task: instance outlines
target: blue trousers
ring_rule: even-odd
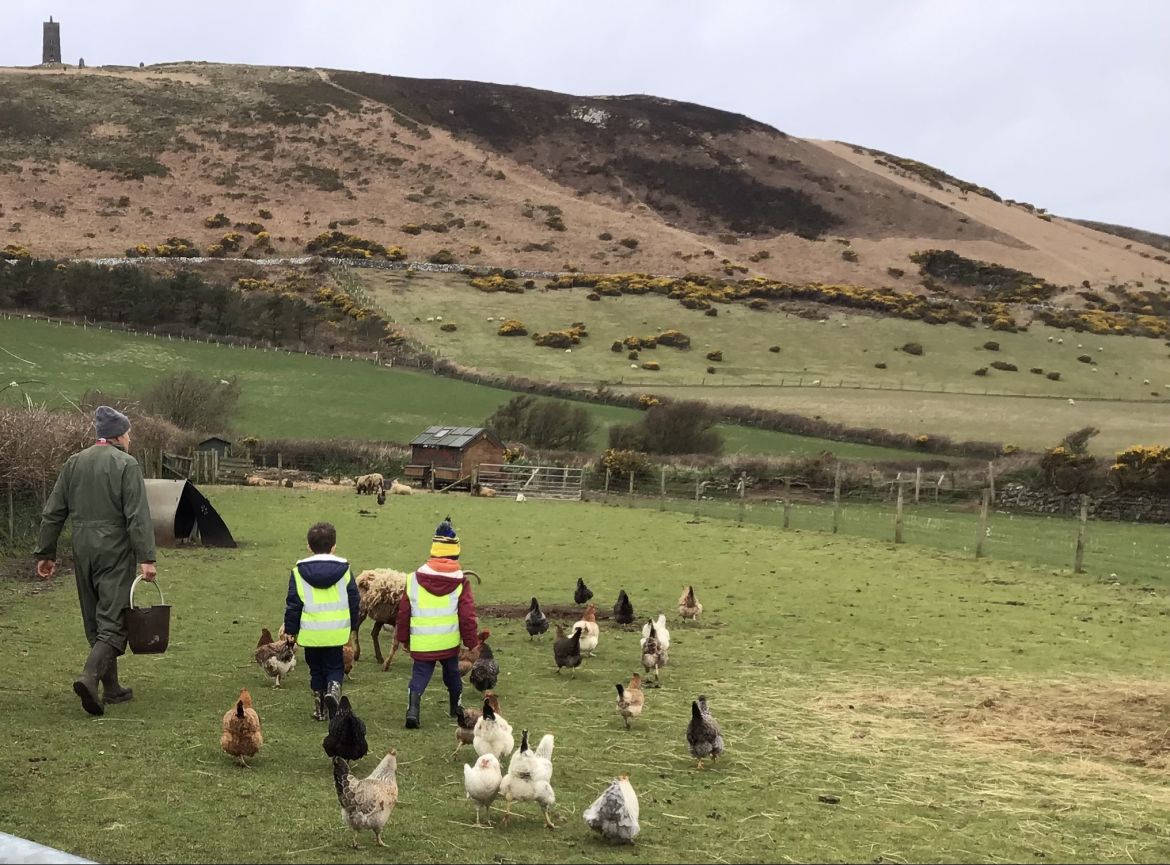
[[[458,666],[458,657],[454,656],[437,661],[425,661],[415,660],[411,679],[409,685],[409,691],[420,694],[424,692],[432,677],[435,663],[439,663],[442,667],[442,674],[443,680],[451,697],[459,699],[463,688]]]
[[[344,661],[343,650],[341,646],[329,647],[304,647],[305,658],[310,670],[310,678],[311,690],[323,692],[327,690],[329,683],[335,681],[340,684],[344,677]]]

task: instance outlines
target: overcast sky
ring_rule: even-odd
[[[455,78],[525,85],[582,95],[646,93],[739,111],[797,136],[851,141],[930,163],[1014,199],[1029,201],[1059,214],[1170,232],[1170,1],[1154,0],[729,0],[696,3],[689,0],[385,0],[242,0],[207,0],[182,6],[144,0],[5,0],[0,3],[0,65],[30,65],[40,62],[41,24],[51,14],[60,21],[65,62],[130,64],[185,60],[334,67],[417,77]]]

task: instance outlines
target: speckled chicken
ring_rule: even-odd
[[[480,656],[473,664],[468,677],[471,684],[482,693],[495,687],[499,676],[499,666],[495,660],[493,651],[485,641],[480,644]]]
[[[639,834],[639,802],[627,775],[622,774],[586,809],[583,815],[586,824],[609,841],[621,843],[633,843],[634,838]]]
[[[700,695],[692,704],[692,716],[687,729],[687,739],[691,755],[698,760],[697,768],[702,768],[704,758],[716,759],[724,752],[724,742],[719,724],[709,711],[705,696]]]
[[[222,722],[221,749],[230,756],[235,757],[242,767],[249,768],[246,759],[255,755],[262,746],[263,742],[260,720],[257,713],[252,706],[252,698],[246,688],[241,690],[239,697],[235,705],[224,716]]]
[[[483,713],[478,709],[466,709],[459,704],[456,708],[456,720],[455,735],[457,746],[452,756],[456,756],[463,745],[472,745],[474,741],[474,733],[475,727]],[[490,690],[484,693],[485,701],[490,703],[495,714],[499,717],[500,711],[498,698],[495,692]]]
[[[396,780],[396,750],[391,749],[366,779],[359,779],[350,773],[347,763],[341,757],[333,757],[333,768],[335,786],[344,822],[353,832],[352,845],[355,850],[358,846],[357,833],[363,830],[373,831],[378,846],[387,846],[382,839],[382,833],[398,800],[398,788]]]
[[[295,669],[297,661],[295,643],[286,639],[274,641],[268,628],[263,628],[254,656],[257,663],[269,678],[274,681],[274,688],[280,688],[282,678],[286,678]]]
[[[646,637],[642,640],[641,657],[643,667],[647,673],[653,672],[655,677],[655,687],[660,686],[660,670],[668,661],[668,654],[664,644],[660,641],[656,627],[648,622],[649,630]]]
[[[525,619],[525,627],[531,638],[546,633],[549,627],[549,622],[547,617],[540,608],[537,598],[532,597],[530,607]]]
[[[620,590],[618,599],[614,607],[614,622],[620,625],[628,625],[633,623],[635,619],[634,609],[625,590]]]
[[[641,686],[641,677],[635,672],[631,677],[628,685],[624,687],[619,683],[615,685],[617,696],[616,704],[618,712],[623,718],[626,728],[629,729],[631,719],[639,717],[643,711],[645,696]]]

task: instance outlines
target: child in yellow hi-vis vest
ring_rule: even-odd
[[[407,589],[399,605],[396,632],[397,641],[408,649],[415,664],[408,688],[408,708],[405,725],[409,730],[420,727],[421,697],[433,674],[435,662],[441,663],[443,679],[448,691],[450,717],[456,717],[462,690],[458,661],[460,642],[470,650],[478,644],[478,626],[472,589],[458,562],[461,546],[448,516],[438,527],[432,541],[431,556],[408,580]]]
[[[336,531],[332,523],[322,522],[310,527],[307,538],[310,556],[297,562],[290,574],[284,625],[287,638],[299,643],[304,649],[314,701],[314,720],[325,720],[336,712],[340,699],[344,668],[343,648],[358,626],[360,596],[348,561],[336,555]]]

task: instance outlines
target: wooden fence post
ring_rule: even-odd
[[[15,539],[15,523],[14,500],[14,484],[10,481],[7,485],[8,527],[9,543],[13,543]]]
[[[836,466],[834,481],[834,488],[833,497],[834,503],[832,529],[833,534],[838,533],[841,507],[840,497],[841,489],[841,465],[839,461]]]
[[[661,468],[660,485],[660,511],[665,511],[666,483],[666,465],[664,464]]]
[[[897,492],[896,511],[894,529],[894,540],[895,544],[899,544],[903,543],[903,509],[904,485],[899,482]]]
[[[610,467],[606,467],[606,471],[603,502],[608,503],[612,471]]]
[[[739,485],[740,501],[738,518],[738,522],[741,526],[744,520],[746,503],[745,499],[746,495],[746,473],[741,473]]]
[[[945,472],[941,472],[938,480],[935,486],[934,497],[935,502],[937,503],[939,496],[940,490],[945,478]]]
[[[783,501],[783,517],[782,528],[786,530],[790,528],[790,487],[789,482],[786,478],[785,483],[785,489]]]
[[[988,484],[991,501],[993,504],[996,498],[995,489],[995,481],[993,461],[988,461]]]
[[[1080,574],[1084,572],[1083,562],[1088,513],[1088,496],[1082,493],[1080,505],[1080,521],[1077,538],[1074,561],[1074,573]]]
[[[212,484],[219,484],[219,455],[218,451],[211,451],[212,463]]]
[[[922,470],[920,466],[916,468],[915,487],[914,500],[915,504],[918,504],[920,500],[920,495],[922,475]]]
[[[976,542],[975,555],[976,558],[982,558],[984,554],[984,543],[987,533],[987,528],[990,499],[990,489],[984,489],[982,497],[982,502]]]
[[[702,483],[699,475],[696,473],[695,500],[694,517],[696,521],[699,519],[699,511]]]
[[[278,451],[277,456],[277,468],[283,470],[283,462],[282,453]]]
[[[635,476],[635,472],[631,468],[629,480],[629,495],[628,506],[632,508],[633,506]]]

